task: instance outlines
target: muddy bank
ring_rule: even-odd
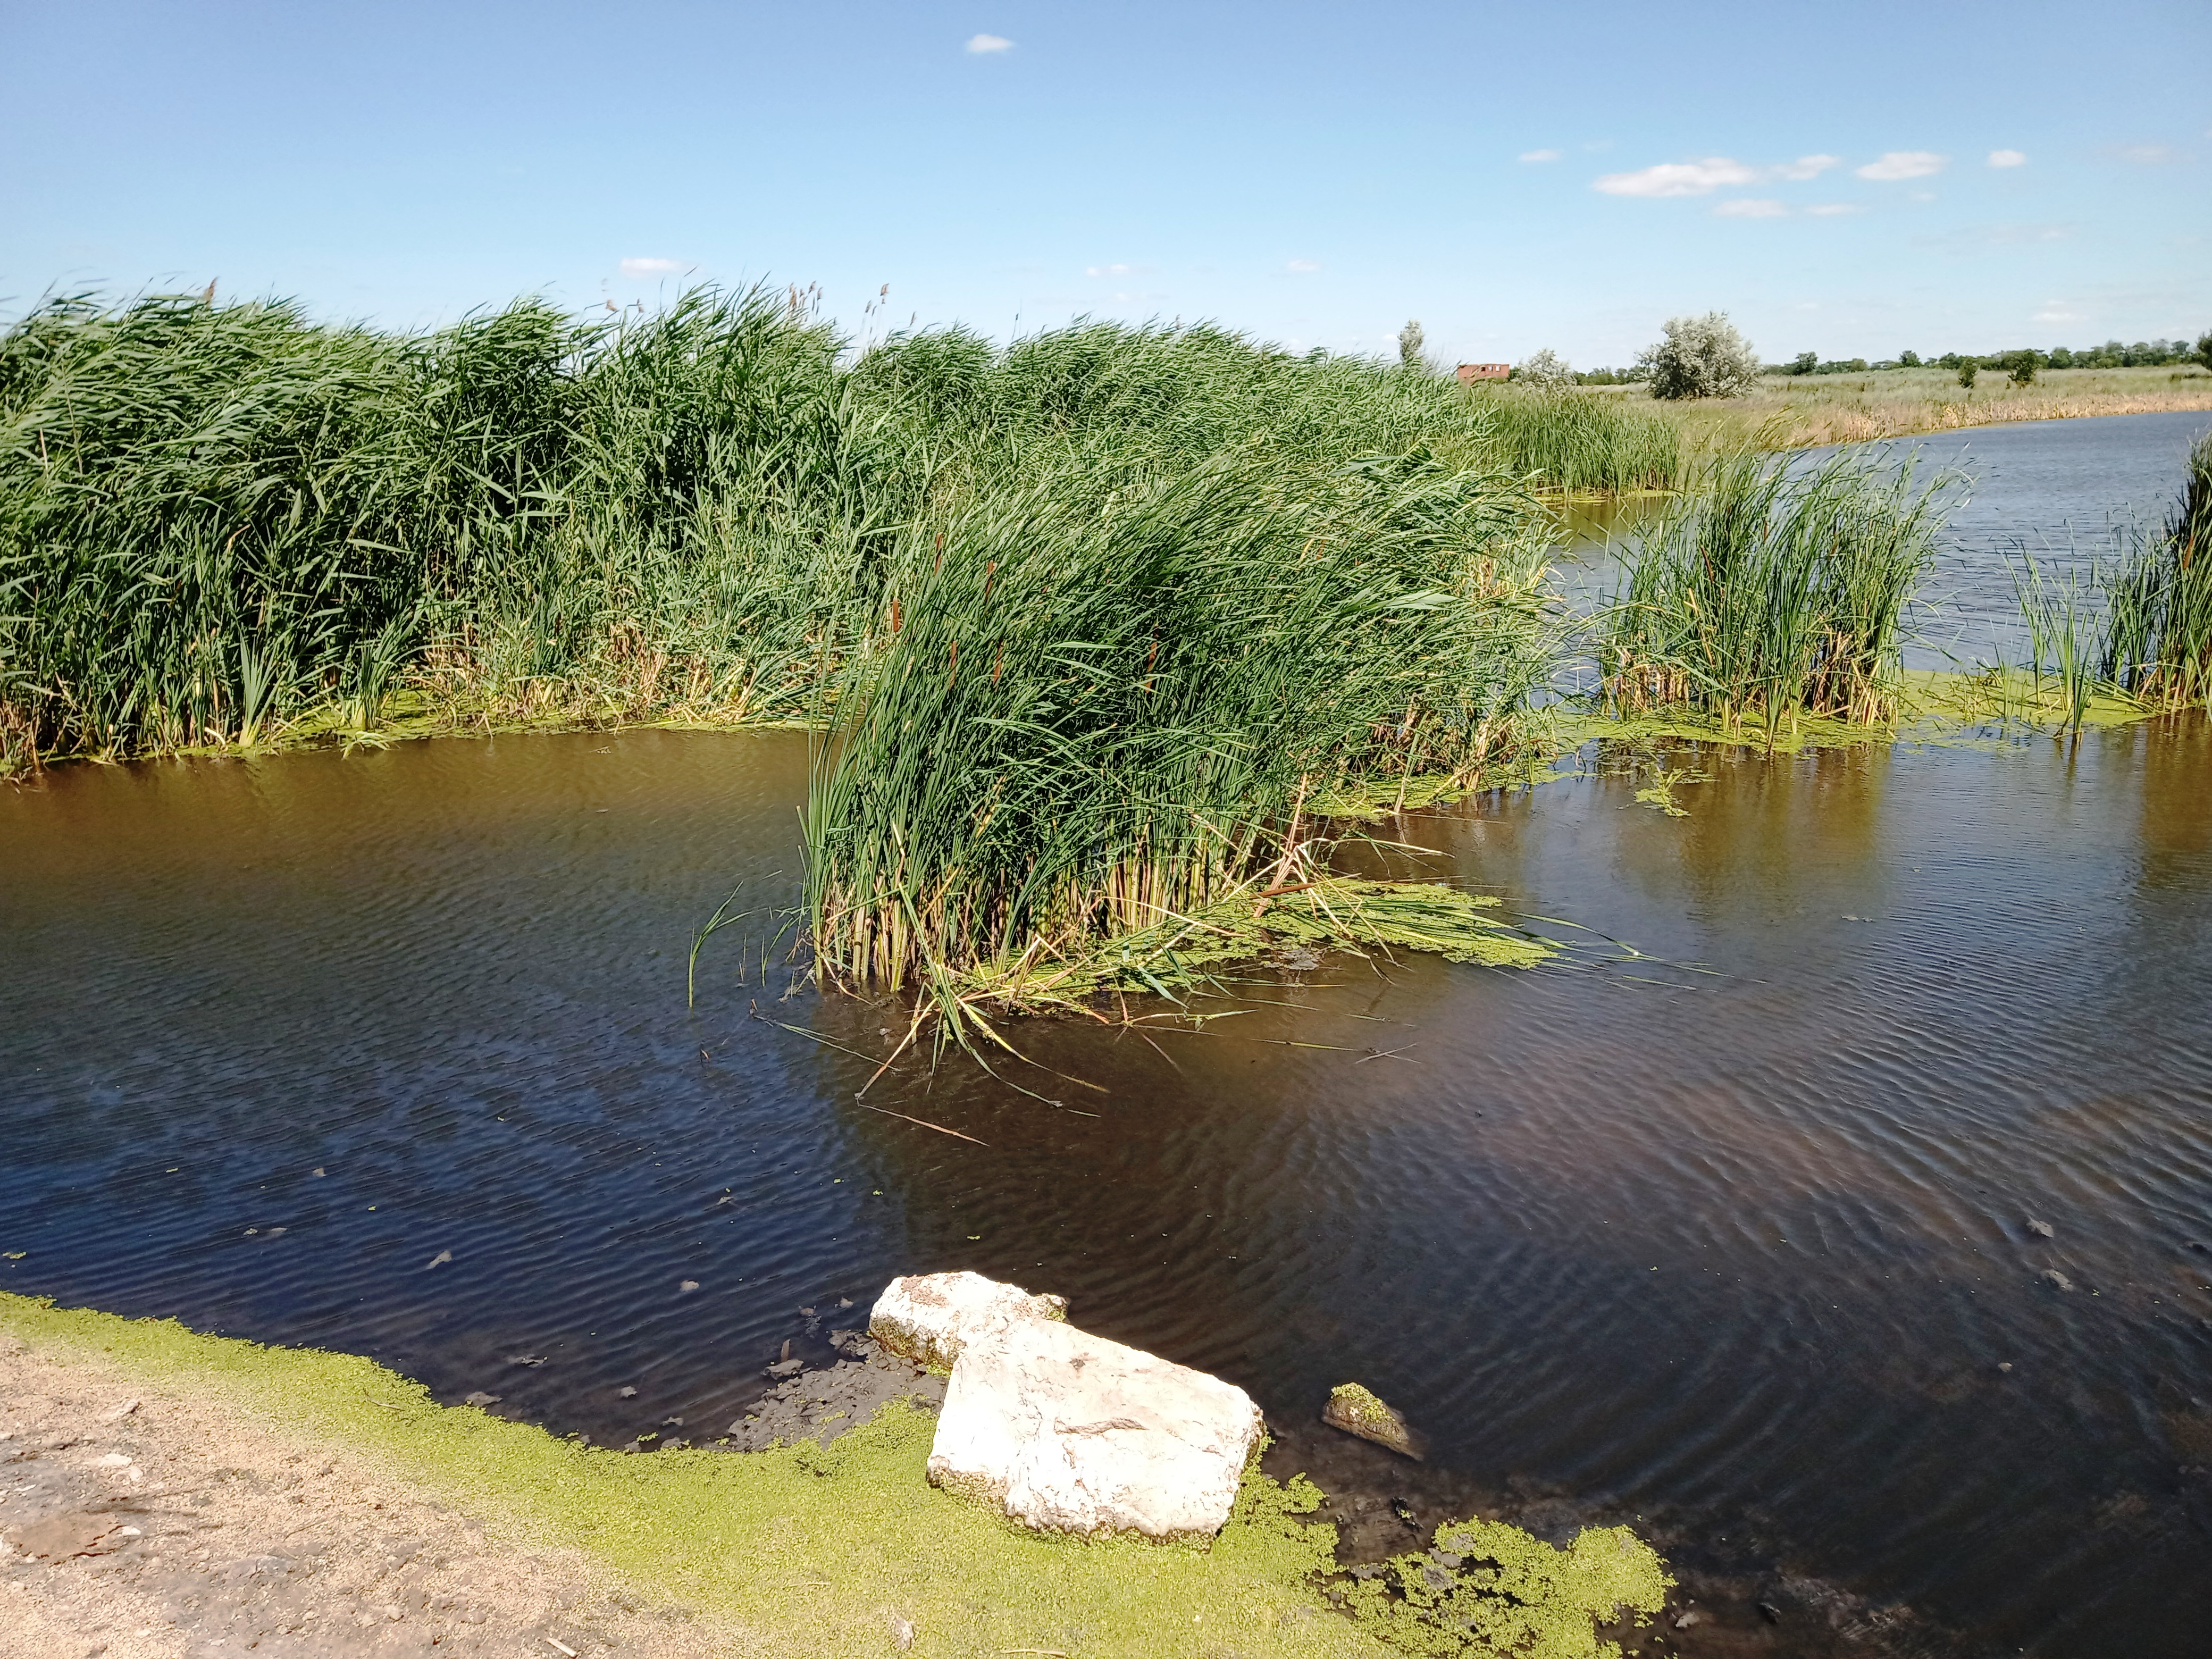
[[[746,1633],[621,1583],[575,1550],[534,1546],[450,1504],[379,1461],[327,1437],[282,1428],[82,1353],[57,1357],[0,1334],[0,1655],[17,1659],[228,1659],[228,1656],[512,1655],[523,1650],[684,1659],[738,1646]]]

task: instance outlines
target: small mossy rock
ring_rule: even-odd
[[[1425,1447],[1401,1414],[1367,1389],[1357,1383],[1346,1383],[1334,1389],[1322,1414],[1323,1423],[1418,1461],[1424,1456]]]
[[[1066,1298],[1049,1294],[1031,1294],[1017,1286],[965,1271],[900,1277],[890,1281],[875,1304],[867,1335],[885,1350],[939,1374],[949,1373],[966,1343],[978,1335],[1024,1320],[1065,1321]]]

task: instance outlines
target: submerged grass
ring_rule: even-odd
[[[440,1407],[421,1385],[359,1357],[198,1334],[171,1321],[137,1321],[0,1292],[0,1331],[62,1359],[78,1354],[162,1388],[212,1400],[388,1461],[404,1476],[527,1542],[574,1546],[634,1586],[721,1617],[780,1654],[828,1656],[888,1650],[891,1613],[912,1622],[915,1655],[1066,1651],[1139,1658],[1218,1654],[1225,1639],[1246,1653],[1287,1658],[1514,1651],[1538,1659],[1614,1659],[1620,1650],[1595,1632],[1618,1604],[1649,1613],[1667,1586],[1662,1565],[1647,1546],[1595,1528],[1561,1550],[1499,1523],[1457,1522],[1471,1571],[1453,1611],[1518,1643],[1435,1645],[1433,1630],[1401,1626],[1389,1601],[1359,1589],[1356,1621],[1328,1610],[1320,1582],[1334,1571],[1334,1527],[1305,1523],[1320,1495],[1301,1478],[1285,1486],[1253,1470],[1228,1523],[1210,1547],[1076,1541],[1034,1533],[928,1486],[925,1473],[934,1419],[901,1405],[833,1442],[738,1455],[691,1449],[626,1456],[465,1407]]]
[[[1752,720],[1770,732],[1808,716],[1866,726],[1889,726],[1897,719],[1905,610],[1917,582],[1933,562],[1944,481],[1916,489],[1912,466],[1874,452],[1844,451],[1810,468],[1742,451],[1716,460],[1706,486],[1664,514],[1632,551],[1626,595],[1597,621],[1597,648],[1606,705],[1631,718],[1680,708],[1712,718],[1731,732]]]

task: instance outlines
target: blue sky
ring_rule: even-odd
[[[2212,5],[2175,3],[1753,5],[880,4],[265,4],[0,3],[0,306],[11,314],[48,289],[185,287],[298,296],[320,314],[425,325],[528,291],[580,307],[656,298],[690,277],[821,283],[828,312],[853,333],[958,319],[999,336],[1091,315],[1214,319],[1293,346],[1376,352],[1413,316],[1439,358],[1516,359],[1548,345],[1583,366],[1626,362],[1671,313],[1726,308],[1770,360],[2137,339],[2212,326]]]

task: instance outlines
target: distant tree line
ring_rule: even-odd
[[[2129,344],[2112,339],[2100,346],[2079,349],[2060,346],[2046,350],[2025,347],[1979,355],[1949,352],[1928,360],[1910,350],[1900,352],[1896,359],[1870,362],[1863,358],[1822,361],[1815,352],[1805,351],[1777,370],[1790,376],[1847,374],[1904,368],[1938,367],[1956,372],[1965,366],[2014,373],[2030,362],[2035,368],[2150,367],[2197,362],[2212,368],[2212,329],[2195,340],[2162,338]]]

